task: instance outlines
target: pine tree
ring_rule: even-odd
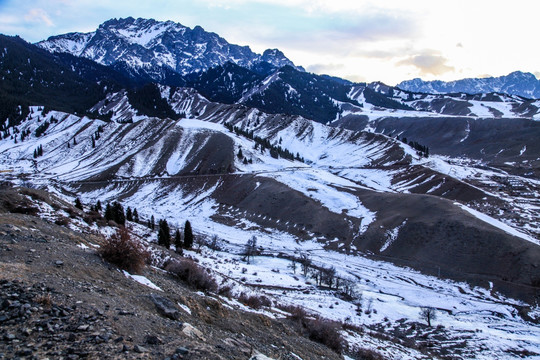
[[[193,234],[191,225],[189,221],[190,220],[186,220],[184,230],[184,248],[188,249],[192,248],[193,244]]]
[[[35,148],[33,155],[34,158],[37,158],[37,151]]]
[[[129,206],[126,211],[126,220],[129,221],[133,221],[133,217],[131,208]]]
[[[102,209],[102,205],[99,199],[96,204],[96,208],[95,206],[96,211],[101,211]]]
[[[75,207],[81,210],[83,210],[83,206],[79,198],[76,198],[75,201]]]
[[[42,156],[43,154],[43,148],[41,144],[38,149],[38,156]]]
[[[153,230],[155,229],[155,220],[153,215],[152,215],[149,221],[149,228]]]
[[[176,252],[180,254],[184,253],[183,252],[182,250],[183,244],[181,237],[181,234],[178,228],[175,233],[175,242]]]
[[[136,208],[134,208],[133,212],[132,216],[133,214],[133,221],[137,223],[139,223],[139,216]]]
[[[124,210],[121,204],[115,201],[112,206],[112,209],[113,219],[117,224],[121,225],[125,225],[126,218],[125,215]]]
[[[240,161],[243,157],[242,149],[240,148],[237,154],[238,159],[240,159]]]
[[[111,205],[108,203],[107,203],[105,211],[105,219],[109,221],[114,219],[114,218]]]
[[[95,140],[93,134],[91,139],[92,141],[92,148],[95,148],[96,145]]]
[[[169,249],[171,244],[170,229],[166,220],[164,219],[159,221],[158,242],[158,244],[163,246]]]

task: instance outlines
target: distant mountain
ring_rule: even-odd
[[[517,71],[505,76],[498,77],[478,78],[470,78],[448,82],[438,81],[440,80],[430,81],[424,81],[418,78],[412,80],[404,81],[397,85],[398,88],[414,92],[430,93],[434,94],[449,93],[459,93],[476,94],[497,92],[512,95],[518,95],[526,98],[535,99],[540,98],[540,81],[533,74]]]
[[[51,37],[36,44],[51,52],[68,53],[93,60],[101,64],[121,68],[125,71],[139,76],[144,73],[155,81],[163,83],[172,76],[171,72],[183,75],[200,72],[231,62],[246,68],[255,67],[261,62],[266,62],[277,68],[287,65],[295,66],[282,52],[276,49],[266,50],[262,55],[254,53],[249,47],[231,44],[215,33],[207,32],[199,25],[192,29],[171,21],[162,22],[150,19],[128,17],[124,19],[113,19],[101,24],[96,31],[89,33],[71,33]]]

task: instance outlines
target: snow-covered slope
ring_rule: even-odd
[[[411,331],[409,321],[417,321],[419,308],[427,303],[439,309],[439,322],[449,328],[434,337],[447,339],[441,349],[453,349],[451,342],[471,341],[460,348],[464,358],[474,354],[489,358],[513,349],[535,351],[539,345],[535,337],[538,328],[520,319],[516,311],[526,304],[511,297],[529,300],[535,295],[533,283],[538,277],[540,250],[535,237],[472,208],[504,200],[467,184],[467,166],[451,165],[442,158],[421,158],[407,145],[382,135],[333,128],[295,116],[274,115],[237,105],[223,105],[210,102],[189,89],[172,90],[163,86],[162,95],[189,118],[178,120],[143,119],[131,124],[108,123],[58,112],[44,113],[35,106],[17,131],[30,134],[16,144],[9,137],[0,141],[0,162],[16,182],[18,176],[26,183],[76,194],[87,204],[119,200],[126,206],[136,207],[142,218],[164,218],[177,228],[188,218],[199,235],[219,234],[226,252],[194,254],[203,263],[212,262],[214,268],[230,279],[263,289],[286,304],[303,305],[315,313],[356,325],[367,324],[373,332]],[[358,304],[310,284],[310,278],[291,273],[290,257],[308,253],[317,267],[334,266],[340,277],[353,280],[357,293],[363,293],[362,311],[358,313]],[[267,254],[256,258],[251,265],[238,264],[246,240],[253,234]],[[306,163],[274,157],[255,140],[255,136],[300,155]],[[389,352],[411,358],[420,356],[415,350],[387,344]],[[361,338],[355,336],[348,340],[378,345],[373,337]],[[36,129],[46,122],[51,123],[41,136],[36,136]],[[439,279],[435,275],[446,278],[459,278],[475,285]],[[43,155],[35,157],[33,151],[42,146]]]

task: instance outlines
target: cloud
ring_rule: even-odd
[[[326,63],[317,63],[319,64],[314,64],[307,66],[307,71],[319,74],[331,74],[336,71],[342,70],[344,68],[344,64]]]
[[[447,64],[448,59],[442,56],[437,54],[424,53],[409,57],[396,63],[396,65],[401,66],[413,66],[419,69],[420,74],[425,75],[431,74],[432,75],[440,75],[448,72],[455,71],[454,67]]]
[[[34,23],[42,23],[48,26],[54,26],[53,22],[50,18],[46,11],[40,8],[33,8],[28,11],[24,17],[27,22]]]

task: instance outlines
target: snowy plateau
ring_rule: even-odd
[[[141,222],[128,222],[129,231],[152,255],[152,272],[163,273],[164,264],[178,254],[157,245],[157,231],[145,226],[151,217],[167,220],[173,230],[183,230],[186,219],[192,224],[197,244],[183,253],[209,271],[219,284],[230,286],[233,297],[201,292],[196,295],[221,302],[223,306],[275,319],[291,317],[287,310],[299,305],[311,315],[341,323],[340,333],[347,343],[342,358],[353,359],[361,348],[371,350],[388,359],[540,359],[540,121],[540,101],[506,93],[421,93],[375,83],[350,83],[308,73],[295,66],[277,49],[257,55],[196,26],[193,30],[176,23],[130,18],[107,21],[96,32],[59,35],[39,43],[37,52],[32,44],[1,50],[0,65],[8,64],[11,53],[36,55],[23,64],[31,70],[15,67],[3,73],[3,77],[33,84],[29,97],[49,82],[39,64],[51,62],[62,76],[73,75],[93,102],[81,111],[67,111],[64,92],[52,100],[44,95],[21,103],[4,121],[0,143],[0,179],[5,183],[46,192],[73,204],[78,198],[86,209],[100,201],[103,205],[117,201],[125,208],[137,209]],[[115,224],[97,225],[27,196],[41,219],[90,236],[109,237],[115,233]],[[166,296],[168,288],[149,273],[135,274],[118,271],[121,280]],[[255,309],[237,300],[240,294],[267,296],[271,305]],[[122,61],[133,78],[109,84],[105,79]],[[435,309],[436,317],[429,326],[420,313],[425,306]],[[101,245],[91,242],[78,244],[79,251],[93,254]],[[245,256],[246,243],[256,237],[257,251],[252,258]],[[182,312],[191,316],[199,310],[179,302]],[[303,272],[298,259],[309,259],[312,270]],[[322,279],[323,270],[335,271],[332,279]],[[219,246],[208,246],[213,238]]]

